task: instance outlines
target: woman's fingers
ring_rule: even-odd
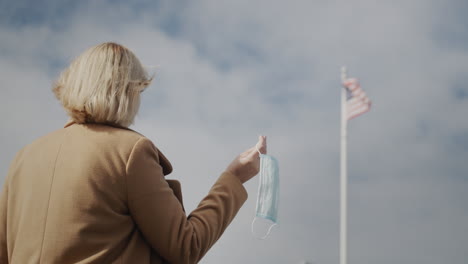
[[[226,170],[229,171],[238,177],[241,181],[243,183],[247,181],[251,178],[258,174],[259,170],[260,160],[258,151],[265,155],[267,151],[266,142],[266,136],[259,136],[258,142],[255,146],[250,148],[242,153],[237,157],[233,160]]]
[[[259,139],[256,145],[256,149],[257,147],[258,149],[262,154],[266,154],[267,153],[266,136],[259,136]]]
[[[249,159],[254,160],[258,159],[259,158],[259,154],[258,151],[263,154],[266,154],[266,137],[264,136],[259,136],[259,139],[255,146],[251,148],[246,151],[248,154]]]
[[[266,136],[260,136],[262,137],[262,141],[261,145],[260,150],[261,153],[266,154],[267,152],[267,143]]]
[[[266,136],[259,136],[258,142],[257,142],[255,146],[248,149],[241,154],[241,156],[252,156],[259,153],[258,152],[259,150],[261,154],[266,154],[267,150],[266,141]]]
[[[254,153],[258,153],[256,149],[256,147],[252,147],[248,149],[239,155],[242,157],[249,157],[253,155]]]

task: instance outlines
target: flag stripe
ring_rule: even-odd
[[[354,112],[358,112],[364,109],[366,109],[370,108],[369,106],[365,104],[360,104],[362,105],[357,105],[351,108],[347,108],[348,115],[349,114],[353,114]]]
[[[369,111],[371,109],[369,108],[366,109],[361,112],[356,113],[351,115],[348,115],[348,120],[350,120]]]

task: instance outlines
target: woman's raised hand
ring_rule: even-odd
[[[225,170],[231,173],[238,177],[241,182],[244,183],[253,177],[258,174],[260,166],[260,158],[257,149],[263,154],[266,154],[267,149],[266,142],[266,136],[259,136],[259,139],[257,143],[254,147],[250,148],[236,157]]]

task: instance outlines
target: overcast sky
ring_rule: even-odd
[[[236,155],[255,144],[258,134],[268,135],[268,152],[279,160],[281,181],[280,224],[265,241],[256,240],[250,232],[250,224],[254,216],[258,178],[245,183],[250,197],[231,225],[201,263],[299,263],[305,260],[315,264],[339,263],[339,182],[340,66],[347,65],[351,76],[356,76],[373,103],[371,111],[351,121],[348,128],[349,200],[349,263],[375,264],[406,263],[417,264],[466,263],[468,256],[468,18],[468,1],[403,0],[387,1],[358,0],[276,1],[247,0],[225,1],[126,1],[0,0],[0,108],[3,118],[0,131],[0,181],[4,180],[9,164],[18,150],[35,139],[63,126],[67,117],[50,90],[52,83],[73,58],[89,47],[105,41],[114,41],[130,47],[157,78],[143,96],[141,110],[133,128],[150,138],[172,162],[175,171],[169,176],[182,182],[186,210],[193,210],[220,174]]]

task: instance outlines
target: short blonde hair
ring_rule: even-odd
[[[140,102],[140,93],[149,85],[152,80],[147,74],[137,57],[130,50],[123,46],[115,43],[102,43],[87,50],[75,59],[61,74],[52,89],[56,97],[61,103],[73,121],[80,123],[103,123],[127,127],[132,124],[139,108]]]

